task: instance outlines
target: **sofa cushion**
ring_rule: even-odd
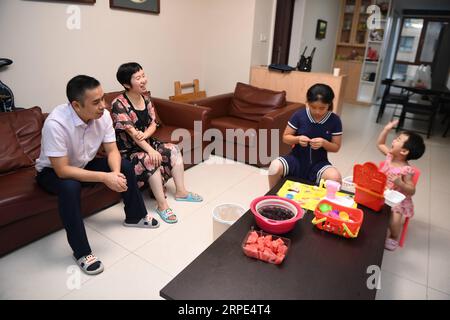
[[[227,141],[231,143],[235,143],[242,144],[249,147],[255,147],[257,142],[257,137],[258,123],[254,121],[251,121],[233,117],[221,117],[212,119],[211,120],[210,128],[215,128],[220,130],[223,136],[224,141]],[[245,136],[238,136],[238,139],[236,139],[236,134],[239,134],[238,129],[242,129]],[[234,129],[229,132],[232,133],[227,136],[226,131],[228,129]],[[250,129],[254,129],[254,131],[246,131]]]
[[[258,88],[253,86],[238,82],[235,89],[234,95],[232,99],[229,115],[243,119],[253,121],[259,121],[261,117],[275,109],[281,108],[286,105],[286,92],[284,91],[279,92],[266,89]]]
[[[55,210],[57,214],[58,203],[57,196],[48,193],[41,188],[37,183],[35,178],[36,172],[35,167],[29,167],[0,176],[0,189],[2,195],[0,199],[0,227],[50,210]],[[82,206],[86,197],[99,192],[99,197],[102,190],[107,188],[101,183],[96,183],[91,186],[83,187],[81,192]],[[116,199],[121,198],[118,192]],[[106,192],[115,194],[114,192],[106,190]]]
[[[172,133],[177,129],[176,127],[163,125],[158,128],[155,132],[153,136],[155,138],[163,142],[169,142],[177,145],[181,143],[182,139],[181,137],[177,139],[172,139]],[[194,132],[194,130],[190,130],[182,128],[184,129],[181,130],[185,130],[189,132],[190,136],[191,142],[190,146],[184,146],[182,147],[186,150],[183,151],[193,150],[194,143],[195,139],[202,141],[201,133],[199,132]]]
[[[33,161],[25,154],[17,139],[16,135],[13,130],[7,117],[0,117],[0,136],[2,140],[2,143],[0,143],[0,174],[4,173],[25,167],[29,167],[33,165]]]
[[[39,157],[41,141],[41,135],[44,119],[41,109],[38,107],[34,107],[27,109],[19,110],[15,112],[9,113],[10,122],[11,126],[17,137],[17,139],[25,154],[34,162]]]

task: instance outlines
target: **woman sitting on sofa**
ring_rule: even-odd
[[[203,200],[201,196],[186,190],[184,183],[184,170],[182,154],[176,145],[159,141],[152,137],[157,128],[155,112],[146,87],[147,79],[143,69],[138,63],[133,62],[123,64],[119,67],[116,76],[120,84],[125,87],[125,91],[112,101],[112,115],[116,133],[117,144],[122,156],[130,160],[134,166],[139,188],[148,182],[157,202],[156,211],[166,223],[177,223],[177,217],[167,202],[164,191],[164,185],[170,177],[174,178],[176,189],[175,200],[180,201],[199,202]]]

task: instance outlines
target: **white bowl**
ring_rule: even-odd
[[[384,193],[385,200],[385,204],[386,204],[392,207],[397,205],[401,203],[406,197],[406,196],[399,192],[394,190],[387,189]]]
[[[353,176],[348,176],[344,178],[343,178],[341,187],[340,189],[351,193],[355,193],[355,185],[353,182]]]

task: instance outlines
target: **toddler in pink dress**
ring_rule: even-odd
[[[401,132],[393,141],[390,148],[385,144],[387,136],[390,130],[398,124],[398,120],[388,123],[378,137],[377,144],[379,150],[386,155],[386,159],[381,171],[387,175],[387,188],[395,190],[407,196],[399,205],[393,207],[390,222],[387,238],[385,244],[385,248],[394,251],[398,246],[398,238],[400,234],[402,226],[402,218],[405,217],[411,218],[414,214],[414,206],[411,198],[415,192],[415,186],[413,182],[414,170],[409,164],[407,160],[412,160],[419,159],[423,154],[425,150],[425,145],[422,137],[414,132],[406,131]]]

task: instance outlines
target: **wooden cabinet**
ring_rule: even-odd
[[[381,55],[382,51],[384,36],[379,39],[369,37],[368,23],[373,19],[372,12],[367,13],[368,7],[372,5],[377,5],[380,9],[381,14],[377,21],[382,22],[381,30],[377,35],[382,35],[386,25],[386,14],[385,9],[390,7],[390,0],[341,0],[341,17],[337,37],[338,41],[336,47],[334,68],[341,68],[340,74],[347,75],[346,88],[344,95],[344,102],[363,104],[370,104],[375,91],[380,65],[377,61],[365,59],[371,52],[376,51]],[[371,50],[367,50],[369,46]]]
[[[333,112],[340,115],[342,111],[343,95],[345,91],[345,83],[346,77],[342,75],[340,76],[334,76],[333,74],[323,73],[292,71],[287,73],[283,73],[275,71],[270,71],[267,67],[259,66],[252,66],[250,74],[250,84],[257,87],[278,91],[286,90],[286,98],[288,101],[306,103],[306,94],[308,89],[313,85],[317,83],[325,83],[331,87],[335,95],[333,102]]]
[[[342,3],[340,27],[338,37],[338,41],[339,45],[343,46],[347,45],[352,46],[365,46],[367,30],[367,20],[370,15],[366,12],[368,7],[372,4],[372,0],[343,0]]]
[[[349,103],[355,104],[359,102],[357,101],[359,86],[359,80],[361,72],[362,63],[358,61],[340,61],[339,60],[335,61],[335,68],[340,68],[340,75],[346,75],[346,80],[345,89],[343,95],[343,101]]]

